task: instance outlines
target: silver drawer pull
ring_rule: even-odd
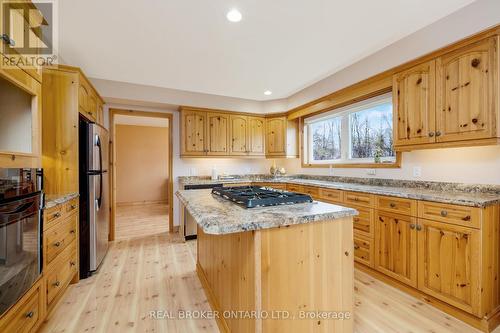
[[[76,205],[70,205],[70,209],[72,210],[76,209]]]
[[[53,286],[58,287],[60,286],[60,282],[59,281],[55,281],[57,282],[53,283]]]
[[[416,225],[412,223],[411,225],[410,223],[410,229],[412,229],[412,230],[416,228]]]
[[[61,242],[58,242],[54,243],[55,248],[56,247],[59,247],[61,244]]]
[[[60,214],[62,213],[58,212],[54,214],[53,215],[54,218],[58,218],[62,215]]]
[[[396,204],[391,202],[390,205],[391,208],[395,208],[396,206]]]
[[[360,246],[355,244],[354,247],[355,251],[356,250],[360,249]]]
[[[25,316],[27,318],[33,318],[34,314],[34,312],[32,311],[30,311],[26,313]]]
[[[448,214],[449,213],[445,210],[442,210],[440,213],[440,214],[442,217],[446,217]]]

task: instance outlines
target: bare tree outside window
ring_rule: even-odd
[[[349,115],[350,131],[350,139],[351,145],[350,150],[351,154],[350,158],[371,158],[377,155],[380,157],[394,157],[395,153],[393,148],[392,103],[386,103],[368,109],[353,113]]]
[[[330,119],[312,124],[313,158],[315,160],[335,160],[341,158],[341,117],[330,118]]]

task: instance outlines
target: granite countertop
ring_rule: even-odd
[[[44,209],[48,209],[58,205],[63,204],[75,198],[79,197],[79,193],[68,193],[66,194],[55,194],[45,195],[45,202]]]
[[[264,207],[259,207],[248,209],[243,208],[233,202],[211,194],[211,190],[201,189],[203,190],[180,190],[175,193],[205,233],[212,234],[224,234],[263,229],[274,228],[284,226],[332,220],[357,215],[357,211],[353,209],[317,201],[310,203]]]
[[[286,183],[313,186],[381,195],[420,200],[454,204],[475,207],[485,207],[489,205],[500,203],[500,187],[487,185],[473,185],[454,183],[448,183],[417,181],[407,181],[366,178],[368,179],[322,176],[306,176],[302,175],[273,178],[266,176],[253,175],[251,176],[244,175],[239,178],[221,181],[217,180],[212,181],[209,177],[179,177],[181,185],[192,184],[229,183],[233,184],[253,182],[267,182]]]

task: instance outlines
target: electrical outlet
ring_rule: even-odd
[[[329,168],[329,176],[334,176],[334,169],[332,165],[330,163]]]
[[[413,177],[416,178],[421,177],[422,173],[422,168],[420,166],[417,166],[413,167]]]
[[[376,175],[376,169],[367,169],[367,175]]]

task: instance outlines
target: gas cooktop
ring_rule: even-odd
[[[245,208],[249,208],[282,205],[296,204],[309,202],[313,202],[312,198],[308,195],[274,189],[273,188],[254,186],[239,186],[237,187],[218,187],[212,189],[212,193],[234,202],[239,205]]]

